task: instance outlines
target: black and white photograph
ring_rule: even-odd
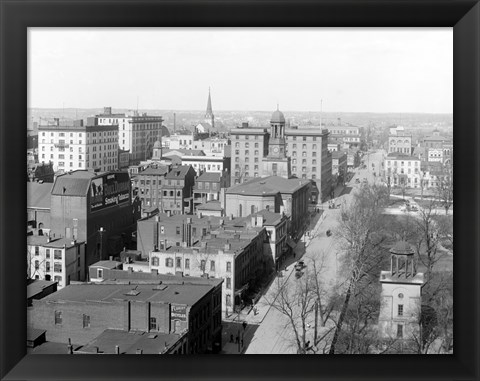
[[[27,28],[27,354],[209,354],[224,355],[287,354],[291,355],[360,354],[454,355],[453,199],[454,153],[454,35],[452,27],[356,28],[193,28]]]

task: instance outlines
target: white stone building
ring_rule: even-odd
[[[55,119],[53,124],[39,126],[39,162],[44,163],[52,162],[54,171],[57,172],[66,172],[78,170],[87,170],[106,171],[118,169],[118,125],[99,126],[94,124],[93,118],[88,118],[85,126],[83,120],[78,120],[71,123],[60,122],[59,119]]]
[[[27,274],[31,279],[50,280],[58,282],[58,290],[70,284],[71,281],[85,281],[85,242],[81,242],[65,238],[51,239],[47,236],[27,236]]]

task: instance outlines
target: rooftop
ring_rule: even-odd
[[[44,289],[49,287],[56,283],[55,281],[38,280],[34,280],[29,284],[27,286],[27,299],[28,299],[42,292]]]
[[[39,208],[50,209],[51,205],[50,206],[51,198],[51,194],[53,187],[53,183],[45,183],[27,182],[27,208]]]
[[[216,182],[220,182],[221,176],[222,175],[221,173],[213,172],[204,172],[196,179],[197,183],[199,181]]]
[[[259,195],[274,195],[278,193],[293,193],[298,190],[309,184],[310,180],[292,179],[288,179],[278,176],[270,176],[268,177],[261,177],[255,178],[245,183],[239,184],[230,188],[225,192],[228,194],[236,194]]]
[[[115,269],[122,265],[122,262],[111,260],[103,260],[92,264],[90,267],[99,267],[107,269]]]
[[[419,161],[420,159],[416,156],[411,155],[403,153],[396,152],[392,152],[387,155],[387,159],[406,160],[410,160]]]
[[[173,334],[138,332],[130,332],[118,330],[107,329],[86,345],[78,349],[78,352],[94,353],[98,353],[109,354],[115,354],[115,347],[119,346],[120,354],[135,354],[138,349],[142,350],[142,354],[158,354],[162,352],[168,347],[176,343],[182,336],[178,334]]]
[[[224,209],[221,207],[221,203],[218,201],[210,201],[205,203],[204,203],[197,206],[197,210],[202,210],[217,211],[221,211]]]
[[[101,174],[92,171],[82,170],[75,170],[77,171],[68,172],[64,174],[57,177],[52,190],[52,195],[82,196],[86,196],[88,191],[89,184],[91,179]]]
[[[190,170],[191,166],[183,165],[177,167],[172,169],[165,177],[167,179],[184,179],[189,170]]]
[[[69,248],[75,246],[76,244],[83,243],[83,241],[76,241],[72,243],[72,239],[66,238],[56,238],[58,239],[51,238],[48,243],[49,237],[45,235],[41,236],[29,235],[31,236],[27,236],[27,245],[34,246],[40,246],[56,248],[62,248],[64,247]]]
[[[149,167],[143,171],[138,173],[137,176],[159,175],[160,176],[167,174],[169,170],[169,167],[165,165],[160,165],[156,168]]]

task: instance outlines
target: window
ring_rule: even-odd
[[[165,261],[165,266],[168,267],[173,267],[173,259],[171,258],[166,258]]]
[[[61,325],[62,323],[62,312],[60,311],[55,311],[55,325]]]
[[[404,305],[403,304],[399,304],[398,307],[398,316],[403,316],[404,308],[403,309]]]
[[[403,326],[402,324],[398,324],[397,327],[397,338],[403,338]]]
[[[60,250],[54,250],[54,259],[61,260],[62,258],[62,251]]]
[[[62,264],[58,262],[54,262],[54,272],[62,273],[60,272],[62,272]]]
[[[226,263],[226,270],[227,272],[231,272],[231,262],[229,261],[227,262]]]
[[[297,156],[296,151],[292,151],[292,156],[295,157]]]
[[[185,269],[189,269],[190,267],[190,259],[185,259]]]
[[[178,225],[176,228],[176,234],[179,235],[180,233],[180,228]]]
[[[294,143],[292,146],[292,148],[296,149],[297,148],[297,144]]]
[[[47,261],[46,263],[46,267],[45,271],[48,272],[50,272],[50,262]]]
[[[39,247],[37,246],[35,246],[35,256],[38,256],[39,254]]]
[[[317,153],[316,152],[312,152],[312,156],[315,157],[317,156]]]
[[[151,260],[151,265],[154,266],[159,266],[159,258],[157,257],[152,257]]]
[[[37,259],[35,262],[35,270],[38,270],[39,268],[39,262]]]
[[[227,289],[231,289],[231,278],[227,277],[226,280],[226,287]]]
[[[97,269],[97,278],[103,278],[103,269]]]
[[[181,258],[176,258],[176,268],[181,268],[182,264],[181,263]]]
[[[83,328],[89,328],[90,326],[90,316],[88,315],[83,314]]]
[[[307,149],[307,145],[305,144],[303,144],[302,147],[302,149]]]
[[[227,306],[231,306],[231,295],[228,295],[227,293],[226,298],[226,304]]]
[[[155,317],[150,317],[149,326],[149,330],[157,330],[157,326],[156,319]]]
[[[215,271],[215,261],[211,260],[213,261],[210,261],[210,271]]]
[[[201,260],[200,267],[201,270],[204,271],[205,271],[206,262],[205,260]]]

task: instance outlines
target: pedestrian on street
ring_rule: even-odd
[[[246,330],[247,324],[247,323],[245,320],[242,324],[244,330]]]
[[[244,341],[242,337],[241,342],[241,347],[245,346],[244,345]]]
[[[233,343],[234,341],[234,337],[232,333],[230,336],[230,342]]]

